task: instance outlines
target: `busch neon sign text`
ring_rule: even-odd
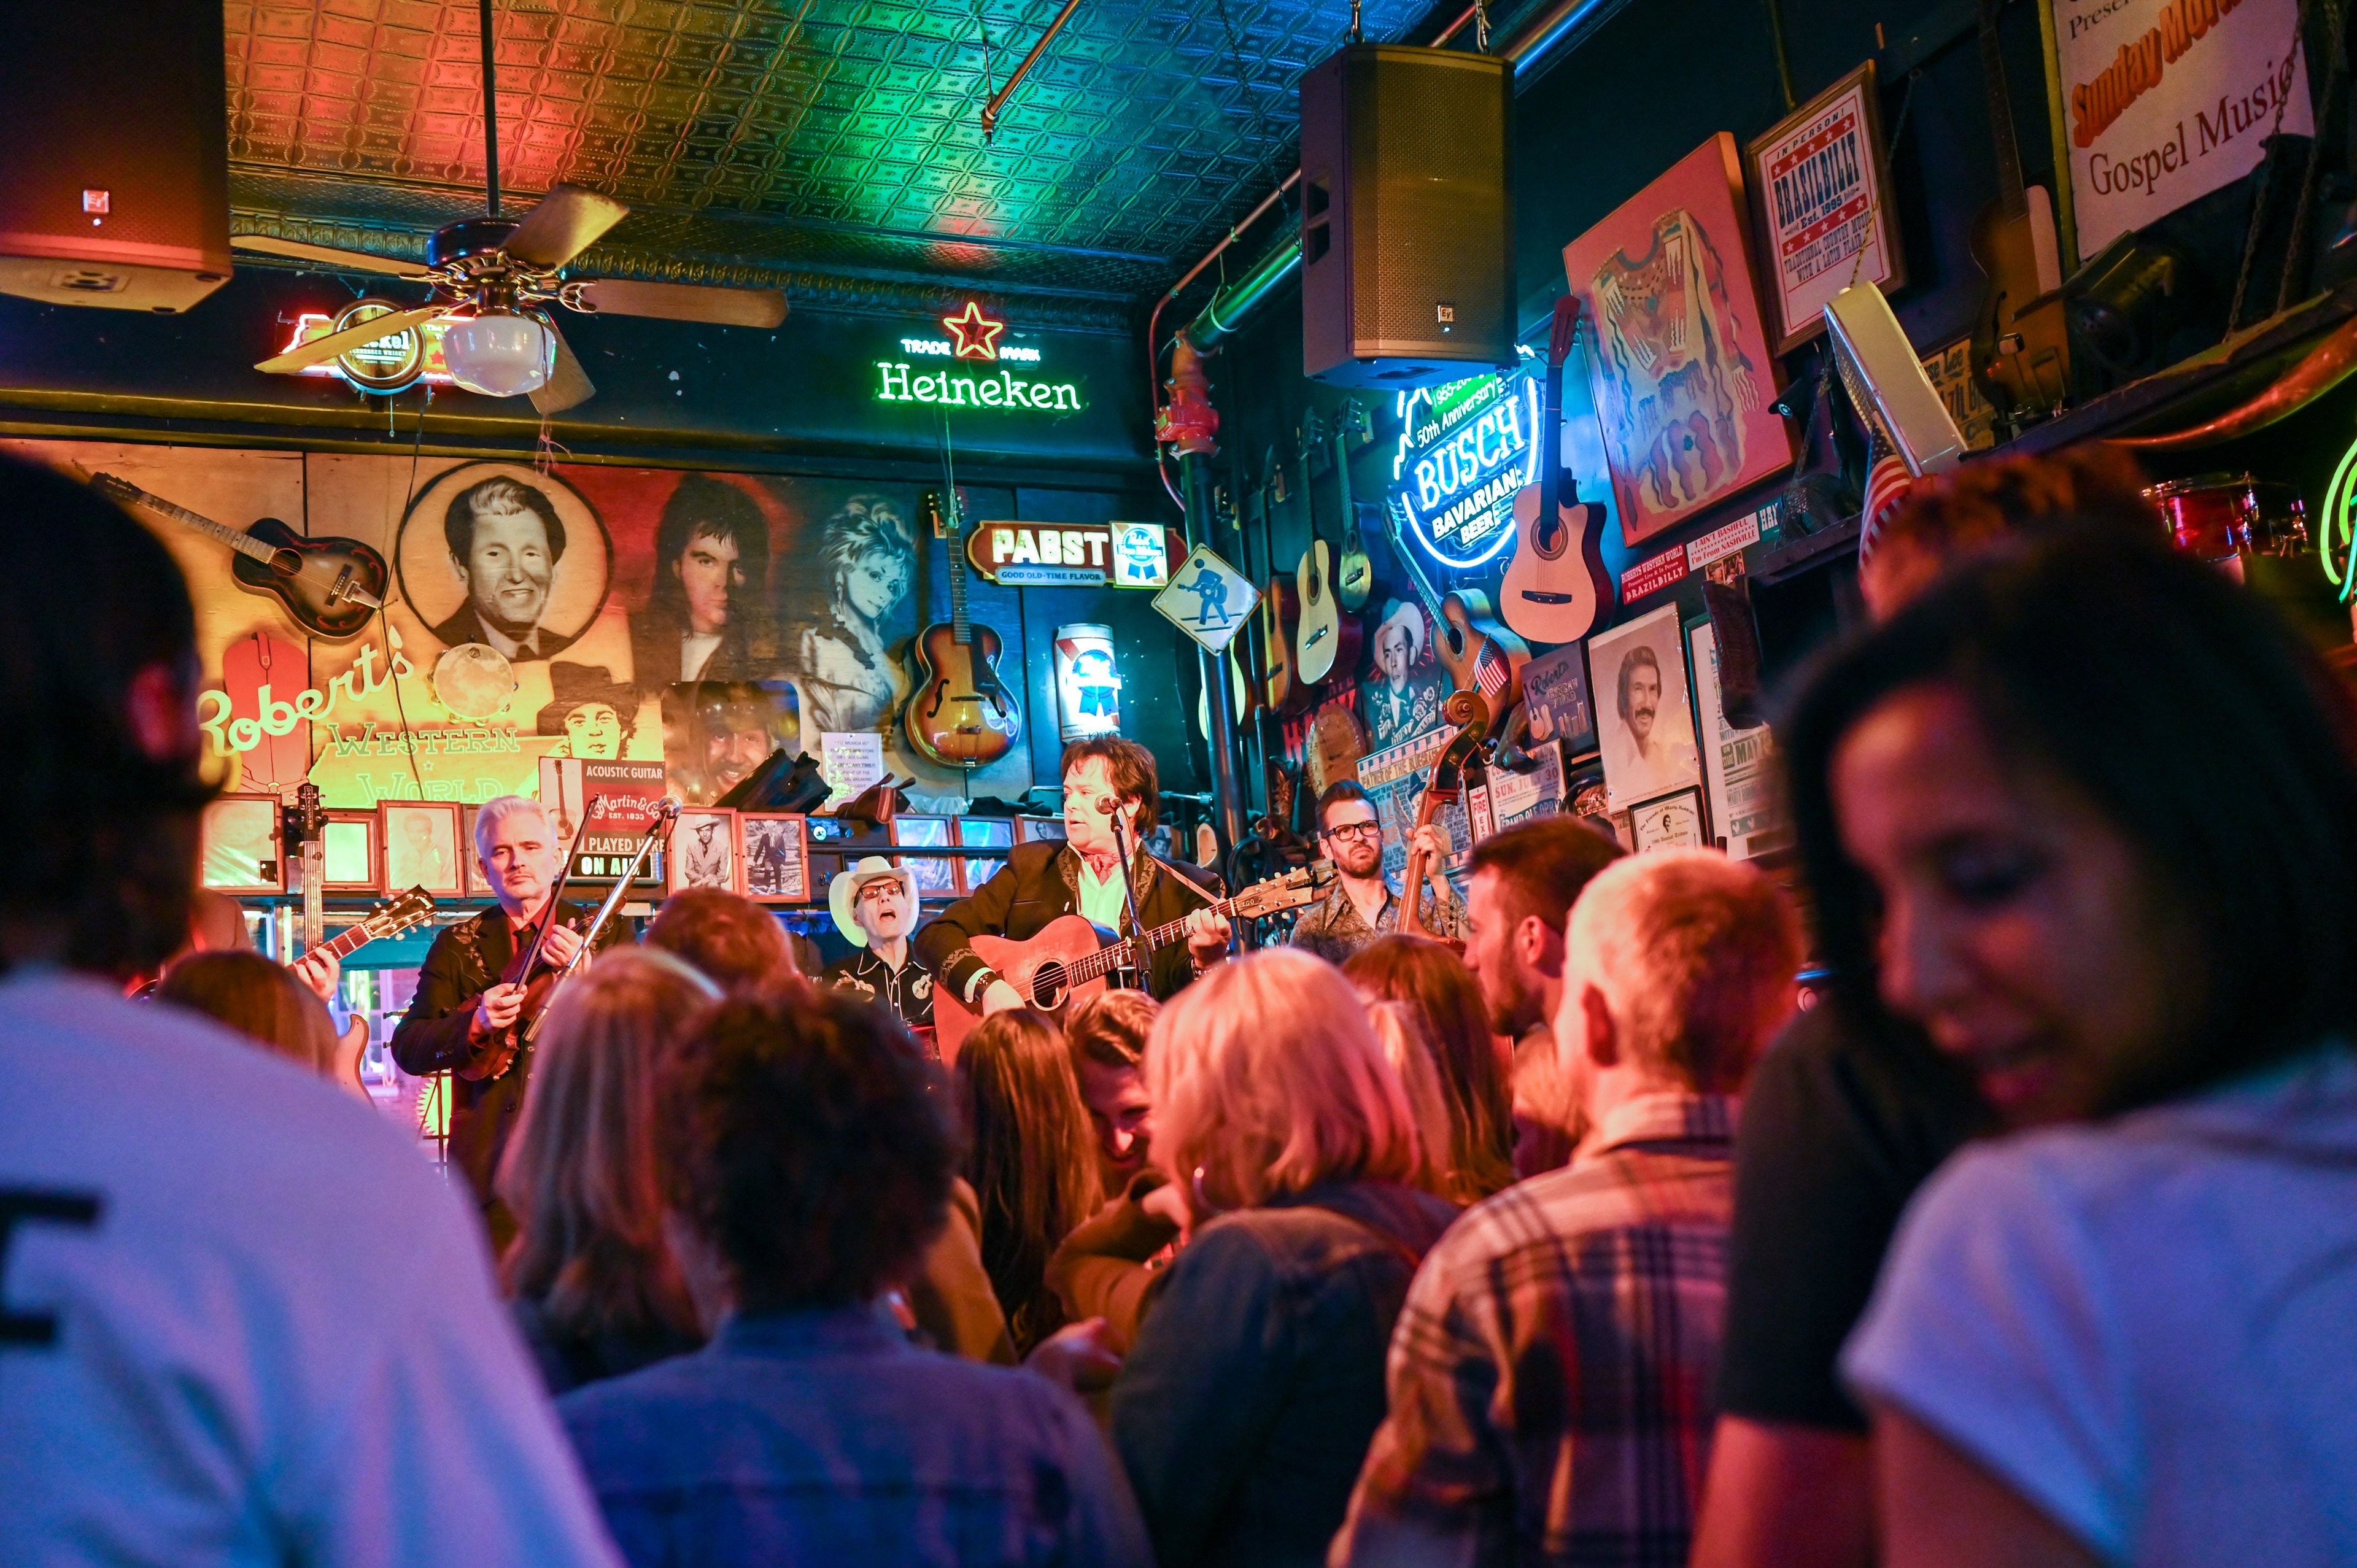
[[[1540,389],[1535,377],[1517,381],[1490,377],[1441,389],[1436,399],[1419,391],[1402,412],[1408,433],[1400,454],[1398,499],[1421,543],[1437,560],[1453,567],[1470,567],[1491,559],[1512,537],[1512,497],[1537,476],[1537,451],[1534,439],[1540,414]]]

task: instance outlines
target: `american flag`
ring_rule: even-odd
[[[1902,458],[1893,452],[1873,464],[1868,476],[1861,514],[1863,519],[1859,544],[1859,561],[1868,559],[1878,542],[1882,528],[1910,494],[1915,483]]]
[[[1474,672],[1477,687],[1494,713],[1498,710],[1501,698],[1512,681],[1512,667],[1492,641],[1485,639],[1478,650]]]

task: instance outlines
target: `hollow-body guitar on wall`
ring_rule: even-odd
[[[1576,641],[1594,629],[1603,607],[1613,602],[1613,585],[1600,556],[1599,539],[1606,514],[1602,506],[1572,499],[1566,505],[1561,495],[1564,368],[1573,343],[1581,307],[1577,295],[1567,294],[1556,301],[1544,380],[1544,407],[1537,437],[1541,457],[1539,480],[1518,492],[1514,501],[1516,542],[1501,586],[1501,613],[1507,626],[1524,638],[1556,645]]]
[[[231,573],[241,586],[274,596],[291,617],[315,636],[340,640],[358,635],[381,606],[389,580],[388,564],[375,549],[354,540],[332,536],[306,538],[277,519],[264,517],[243,532],[169,501],[114,476],[100,472],[90,477],[92,487],[120,506],[141,506],[208,534],[235,552]]]
[[[1340,578],[1341,564],[1317,532],[1318,481],[1313,469],[1308,472],[1311,537],[1296,568],[1299,618],[1295,663],[1297,676],[1305,685],[1319,685],[1339,672],[1346,678],[1357,672],[1364,628],[1343,599]],[[1329,453],[1331,489],[1339,498],[1343,526],[1356,530],[1341,427],[1338,424],[1330,437],[1319,437],[1313,425],[1309,444],[1313,449],[1322,447]]]
[[[904,728],[913,748],[942,767],[974,768],[996,762],[1011,749],[1021,732],[1020,706],[996,671],[1004,645],[995,629],[970,624],[966,599],[965,521],[954,491],[947,499],[947,527],[941,526],[943,502],[935,492],[927,491],[920,503],[920,515],[936,524],[932,534],[948,542],[952,620],[928,627],[913,645],[920,677],[904,712]]]
[[[1024,940],[976,935],[971,942],[975,954],[1024,998],[1025,1004],[1051,1013],[1102,992],[1110,972],[1141,968],[1146,956],[1184,939],[1187,920],[1182,918],[1129,938],[1113,940],[1077,913],[1052,919],[1036,936]],[[1305,906],[1324,896],[1334,876],[1331,862],[1318,861],[1254,885],[1209,906],[1211,912],[1240,922]],[[943,1059],[953,1060],[957,1047],[982,1016],[943,988],[935,988],[935,1022]]]

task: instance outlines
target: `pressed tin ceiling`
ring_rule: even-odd
[[[1084,0],[1003,110],[994,143],[985,145],[979,112],[1060,9],[1057,0],[499,0],[495,10],[502,204],[518,211],[557,180],[587,185],[630,203],[634,213],[587,260],[600,274],[715,282],[777,282],[810,303],[883,305],[906,290],[964,285],[1066,302],[1059,316],[1112,325],[1138,296],[1164,288],[1293,166],[1298,74],[1344,38],[1345,0]],[[231,0],[226,6],[232,204],[238,230],[422,258],[425,235],[442,221],[482,210],[479,8],[473,0]],[[1428,0],[1364,0],[1366,36],[1395,37],[1426,9]]]

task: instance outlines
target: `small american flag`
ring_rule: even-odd
[[[1868,559],[1878,542],[1882,528],[1912,490],[1914,480],[1901,457],[1894,453],[1878,459],[1869,471],[1861,514],[1863,519],[1859,545],[1859,561]]]
[[[1512,677],[1512,666],[1491,641],[1484,640],[1478,652],[1475,667],[1476,684],[1480,693],[1495,710],[1501,695],[1511,684]]]

